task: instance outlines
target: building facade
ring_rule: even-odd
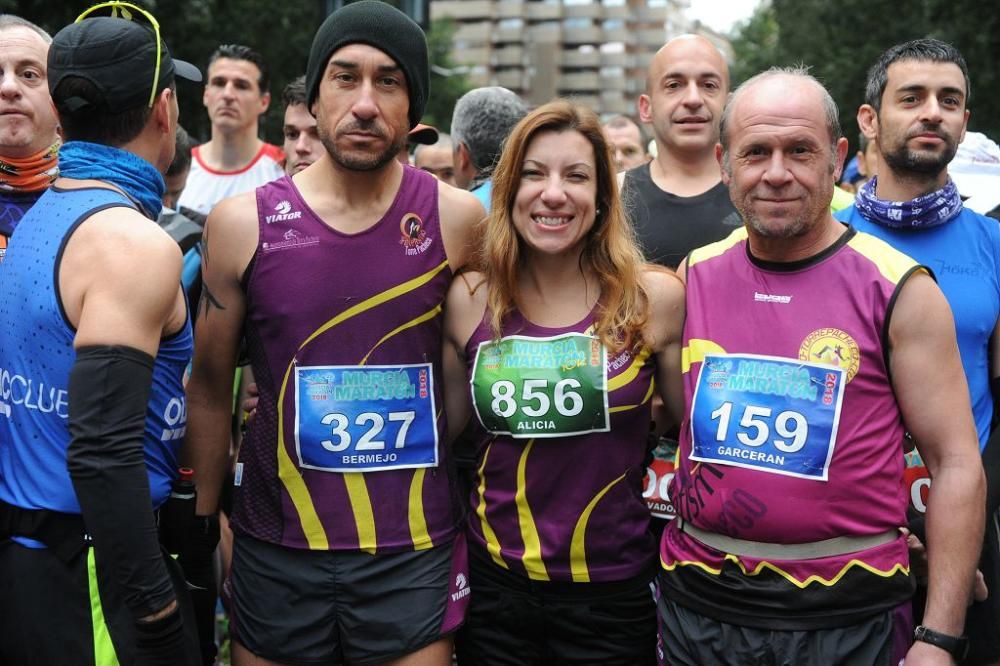
[[[460,65],[472,86],[500,85],[518,93],[534,106],[556,97],[570,97],[593,108],[603,115],[622,113],[636,116],[635,101],[646,85],[646,70],[654,54],[671,37],[688,32],[702,32],[726,51],[726,40],[684,17],[689,0],[433,0],[430,7],[432,19],[451,18],[456,24],[452,53],[453,61]]]

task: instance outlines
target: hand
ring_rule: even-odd
[[[906,528],[900,528],[902,533],[906,535],[909,554],[911,572],[913,573],[919,584],[926,585],[928,577],[928,565],[926,549],[924,545],[919,538],[914,535]]]
[[[199,662],[196,648],[190,636],[185,634],[182,618],[175,599],[163,611],[152,614],[156,619],[149,621],[141,620],[135,623],[136,637],[136,658],[134,663],[138,666],[196,666]],[[172,608],[171,612],[166,610]]]
[[[247,414],[243,422],[247,422],[254,417],[259,400],[259,390],[256,382],[251,382],[247,387],[247,397],[242,404],[243,411]]]
[[[907,537],[907,544],[909,551],[911,570],[921,585],[926,585],[928,576],[927,553],[922,541],[905,528],[900,529]],[[970,604],[974,601],[978,602],[986,600],[988,596],[988,588],[981,570],[977,569],[976,572],[972,598],[969,602]]]
[[[913,646],[909,649],[903,662],[904,666],[954,666],[956,663],[951,654],[942,649],[925,642],[919,641],[914,641]]]
[[[988,598],[989,592],[988,588],[985,582],[984,576],[981,570],[977,569],[975,579],[973,597],[974,601],[979,602],[984,601]]]
[[[187,541],[178,559],[187,582],[194,612],[194,617],[203,664],[214,664],[217,651],[214,638],[215,628],[216,581],[214,567],[214,553],[219,540],[219,524],[217,515],[194,517]]]

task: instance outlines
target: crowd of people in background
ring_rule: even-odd
[[[233,664],[390,664],[396,666],[826,664],[1000,664],[1000,147],[968,129],[974,76],[956,47],[927,37],[887,47],[858,95],[859,150],[849,157],[836,101],[807,68],[772,68],[733,86],[724,54],[701,35],[673,37],[653,57],[634,115],[600,116],[572,99],[532,106],[502,86],[475,88],[456,100],[448,134],[421,122],[432,90],[425,33],[388,2],[361,0],[336,10],[318,28],[302,74],[281,91],[283,141],[268,144],[259,121],[272,103],[267,63],[252,45],[220,44],[201,69],[174,57],[154,15],[131,2],[102,2],[51,36],[29,18],[0,13],[0,664],[212,665],[225,641]],[[200,92],[212,134],[198,145],[183,128],[176,100]]]

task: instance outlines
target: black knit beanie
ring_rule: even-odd
[[[380,0],[362,0],[344,6],[327,17],[317,32],[312,45],[306,71],[307,100],[310,110],[318,95],[318,87],[331,55],[342,46],[357,43],[370,45],[386,53],[400,66],[407,80],[409,95],[409,119],[411,129],[419,123],[426,105],[429,89],[428,53],[425,35],[417,23],[400,10]]]

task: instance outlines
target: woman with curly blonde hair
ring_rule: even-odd
[[[675,417],[681,411],[680,342],[684,311],[683,286],[673,274],[644,264],[621,206],[609,145],[592,110],[559,100],[529,113],[512,131],[494,174],[492,212],[484,224],[482,253],[476,271],[458,276],[449,292],[445,314],[445,399],[450,432],[457,435],[470,421],[476,459],[468,527],[472,595],[468,619],[458,639],[459,662],[479,665],[571,663],[653,664],[656,629],[655,608],[648,586],[656,571],[656,550],[641,489],[653,394],[657,390]]]

